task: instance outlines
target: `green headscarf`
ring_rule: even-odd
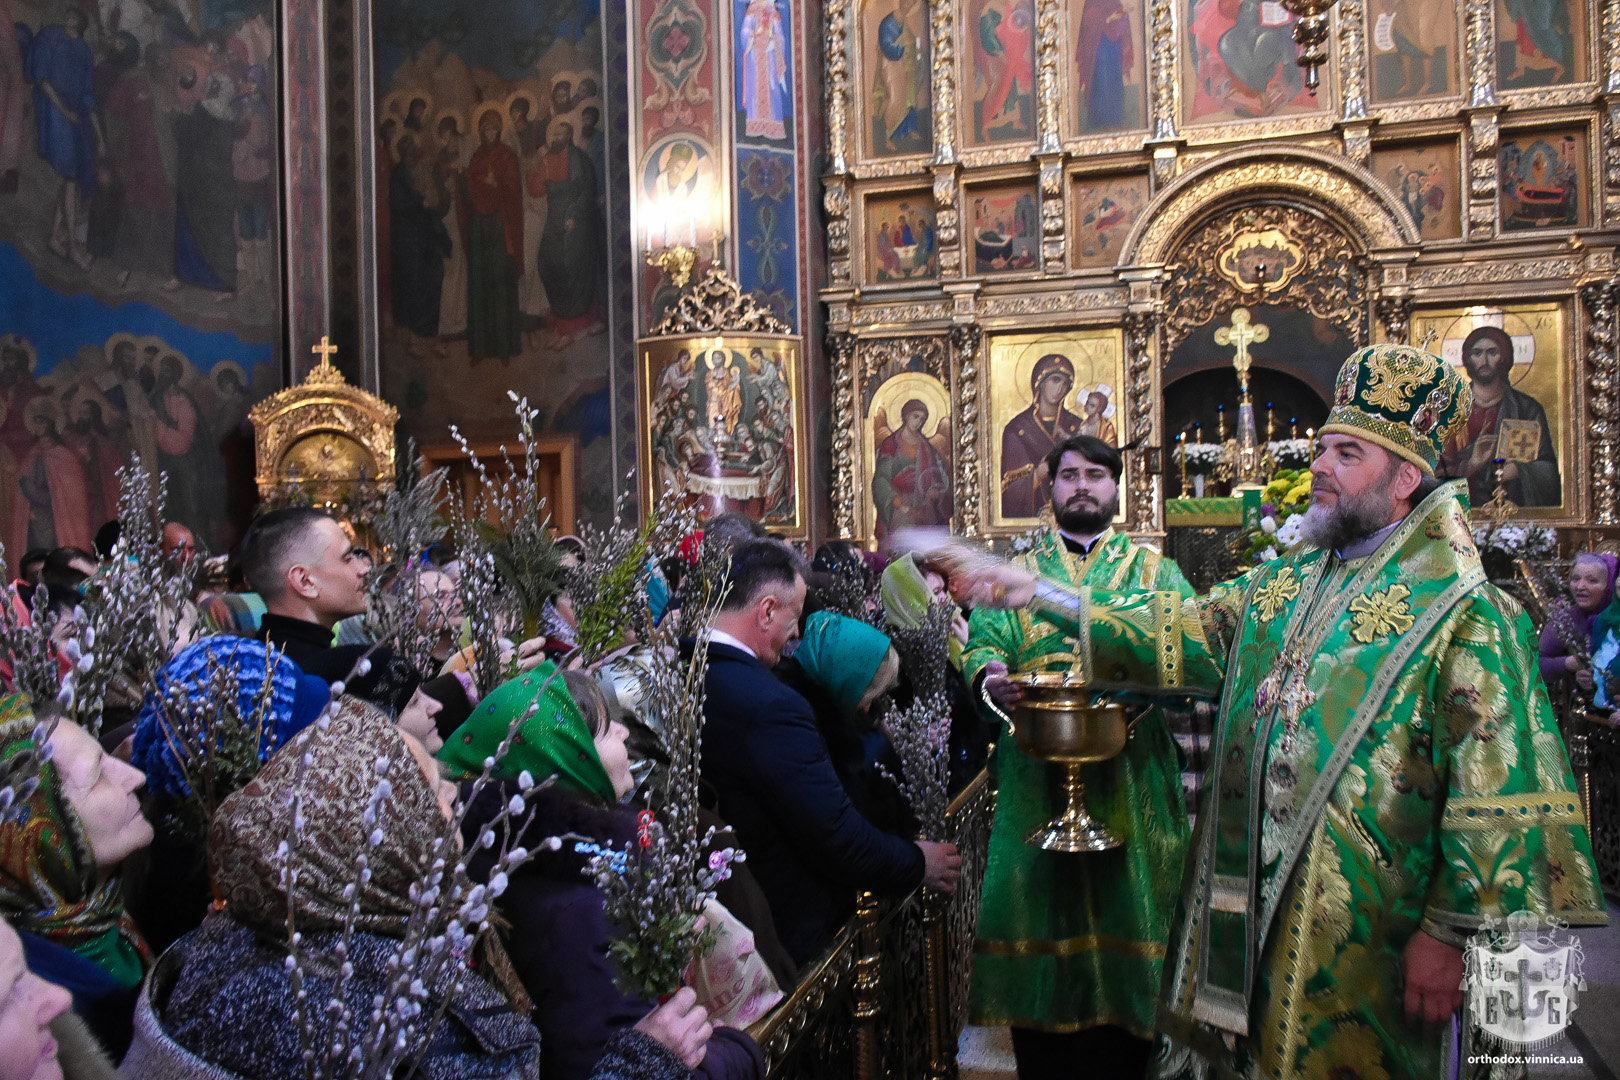
[[[829,611],[820,611],[809,617],[794,658],[809,677],[829,691],[844,709],[855,710],[877,673],[890,647],[890,638],[869,625]]]
[[[496,765],[494,776],[513,779],[526,770],[537,782],[556,775],[558,786],[597,798],[610,805],[616,802],[613,786],[596,749],[592,733],[554,664],[549,661],[499,686],[479,703],[467,720],[450,736],[438,756],[455,775],[477,777],[518,718],[526,716],[506,755]],[[539,697],[539,707],[530,715],[529,709]]]
[[[901,555],[889,563],[881,578],[881,593],[887,622],[898,629],[911,630],[920,626],[934,597],[923,572],[911,556]],[[960,667],[962,644],[954,633],[948,633],[948,658],[953,666]]]

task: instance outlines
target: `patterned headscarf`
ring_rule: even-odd
[[[102,883],[83,824],[63,793],[57,766],[49,761],[40,767],[38,786],[0,822],[0,910],[16,929],[27,931],[93,960],[126,986],[138,982],[150,952],[123,906],[121,876],[116,872]],[[26,696],[15,694],[0,698],[0,759],[8,759],[35,748],[33,737],[37,722]]]
[[[613,785],[601,761],[591,731],[560,674],[551,678],[557,667],[549,661],[505,683],[483,699],[466,722],[449,737],[438,755],[452,773],[471,778],[483,773],[485,759],[493,756],[516,720],[526,716],[506,755],[496,765],[495,776],[513,779],[526,770],[538,783],[555,774],[558,786],[598,798],[608,805],[616,803]],[[529,716],[529,709],[539,698],[539,707]]]
[[[147,774],[147,788],[153,794],[179,799],[189,794],[180,764],[163,729],[156,694],[168,695],[176,688],[182,688],[193,699],[206,692],[216,667],[234,668],[238,682],[238,709],[244,718],[250,717],[257,706],[268,674],[273,686],[267,726],[260,739],[259,759],[263,760],[316,719],[329,700],[329,689],[322,679],[302,673],[296,664],[277,653],[273,668],[266,643],[254,639],[218,634],[189,646],[163,668],[156,680],[156,693],[149,694],[138,719],[133,739],[132,763]]]
[[[295,923],[301,931],[341,929],[349,907],[342,894],[350,884],[358,888],[357,929],[386,936],[402,937],[413,906],[407,895],[410,885],[430,872],[436,840],[447,829],[438,800],[393,722],[381,710],[346,696],[325,731],[314,725],[276,754],[253,781],[221,803],[212,820],[208,845],[215,883],[232,917],[241,923],[280,935],[284,930],[288,904],[277,847],[287,838],[293,795],[302,792],[303,830],[287,857],[299,880],[293,897]],[[371,826],[362,820],[379,780],[386,777],[392,789]],[[357,880],[355,855],[366,852],[371,876],[364,884]],[[367,837],[374,827],[383,833],[381,844],[370,846]],[[309,763],[300,782],[300,761],[307,755]],[[375,770],[378,760],[387,760],[382,776]]]
[[[809,616],[794,658],[809,677],[829,691],[844,709],[855,710],[881,667],[891,645],[889,637],[865,623],[827,611],[821,611]]]

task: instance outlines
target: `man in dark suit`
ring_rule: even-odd
[[[954,845],[921,841],[913,843],[877,829],[857,811],[839,781],[809,704],[771,673],[786,644],[797,636],[806,589],[793,552],[777,540],[755,538],[734,546],[725,602],[710,624],[702,772],[717,797],[719,814],[732,826],[770,906],[781,941],[798,964],[812,960],[852,912],[857,890],[870,890],[884,897],[902,897],[923,883],[947,893],[954,890],[961,864]]]

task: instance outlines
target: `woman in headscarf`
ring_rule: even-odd
[[[555,784],[528,797],[535,816],[515,842],[533,851],[544,837],[571,833],[590,840],[543,852],[513,873],[498,906],[510,927],[506,941],[514,969],[535,1006],[533,1017],[545,1045],[542,1080],[586,1080],[616,1043],[646,1033],[658,1041],[663,1055],[704,1077],[746,1080],[764,1075],[759,1048],[741,1031],[717,1026],[704,1042],[684,1047],[663,1041],[657,1016],[679,1002],[689,1015],[701,1014],[688,990],[662,1009],[620,990],[607,949],[615,934],[595,885],[582,874],[592,847],[624,847],[637,837],[637,813],[619,802],[633,790],[624,726],[609,719],[606,702],[592,677],[576,671],[559,673],[550,662],[494,690],[447,742],[439,757],[453,776],[477,777],[511,729],[520,723],[507,754],[497,763],[495,774],[506,783],[489,786],[475,796],[461,827],[465,838],[478,837],[511,795],[516,778],[525,771],[538,782],[555,776]],[[487,879],[493,865],[487,848],[474,855],[467,870],[475,882]]]
[[[921,627],[932,602],[947,605],[953,614],[947,634],[946,694],[950,702],[952,721],[948,745],[951,757],[949,782],[952,793],[966,786],[982,769],[996,737],[996,724],[983,718],[959,669],[962,650],[967,640],[967,623],[946,588],[946,577],[923,564],[916,555],[897,557],[883,572],[881,590],[886,622],[900,635]],[[914,697],[911,675],[902,667],[900,683],[895,692],[895,703],[900,708],[909,708]]]
[[[243,771],[254,769],[321,715],[330,695],[323,680],[303,673],[297,665],[261,641],[221,634],[190,645],[160,671],[134,726],[132,762],[147,774],[146,810],[157,831],[144,868],[129,882],[128,903],[156,955],[201,923],[214,899],[207,871],[206,837],[210,816],[220,801],[251,778]],[[236,677],[236,715],[258,730],[216,731],[217,761],[206,764],[209,748],[201,732],[187,735],[174,701],[181,700],[206,708],[216,723],[225,715],[211,703],[216,677],[226,669]],[[256,758],[247,747],[256,742]]]
[[[1593,692],[1595,688],[1592,668],[1570,653],[1564,637],[1573,629],[1584,637],[1588,654],[1598,651],[1602,643],[1596,632],[1599,617],[1615,599],[1617,570],[1620,560],[1612,554],[1583,553],[1576,556],[1570,571],[1569,586],[1574,603],[1561,632],[1557,618],[1549,619],[1540,639],[1540,666],[1544,678],[1550,687],[1571,676],[1582,690]]]
[[[300,934],[301,977],[318,1054],[333,1035],[326,1004],[335,992],[340,964],[349,975],[342,997],[355,1016],[356,1037],[363,1036],[377,994],[396,1009],[393,970],[416,905],[409,892],[427,880],[438,858],[455,865],[457,842],[452,826],[454,794],[421,744],[374,709],[345,709],[291,741],[246,787],[227,798],[213,817],[209,840],[210,863],[224,907],[162,955],[138,1004],[135,1041],[122,1067],[128,1080],[231,1076],[247,1080],[277,1080],[302,1074],[301,1026],[287,943],[289,919]],[[434,974],[416,969],[426,986],[420,1016],[428,1018],[407,1041],[406,1059],[423,1080],[536,1078],[539,1034],[481,972],[501,967],[488,956],[477,970],[451,965]],[[373,795],[385,781],[387,796],[373,809]],[[363,876],[355,864],[360,852],[369,859]],[[353,935],[344,942],[352,902]],[[289,871],[295,883],[289,894],[282,871]],[[429,938],[443,928],[427,926]]]
[[[75,1009],[113,1058],[120,1057],[130,1041],[130,1015],[150,957],[146,943],[124,906],[120,869],[125,859],[151,842],[153,833],[134,794],[145,778],[139,771],[104,752],[94,736],[75,724],[59,719],[50,736],[51,759],[40,767],[37,787],[0,822],[0,911],[20,934],[30,970],[73,993]],[[0,760],[36,750],[36,720],[25,697],[13,695],[0,700]]]
[[[805,617],[797,650],[775,668],[779,679],[809,702],[837,773],[854,806],[877,827],[910,838],[916,830],[908,805],[890,783],[874,781],[875,764],[882,761],[894,766],[893,752],[884,733],[873,722],[868,711],[878,698],[898,685],[900,660],[887,635],[861,621],[824,610]]]

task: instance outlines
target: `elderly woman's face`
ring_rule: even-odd
[[[0,1080],[61,1080],[63,1073],[58,1059],[57,1046],[48,1029],[49,1023],[69,1008],[72,999],[67,991],[32,974],[26,966],[21,940],[13,929],[0,921]]]
[[[59,721],[50,741],[64,796],[80,819],[99,871],[109,875],[130,855],[151,843],[154,834],[152,827],[143,816],[135,792],[144,784],[145,773],[103,751],[98,741],[84,729],[69,721]]]
[[[1571,571],[1570,580],[1571,593],[1578,606],[1587,614],[1594,614],[1602,607],[1607,585],[1607,574],[1604,566],[1597,561],[1584,559],[1576,562]]]

